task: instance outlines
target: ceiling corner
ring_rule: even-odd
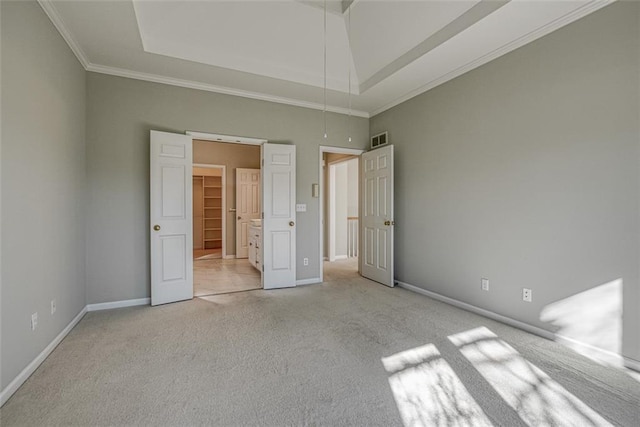
[[[85,70],[87,70],[91,64],[88,58],[80,46],[73,37],[59,14],[52,1],[48,0],[37,0],[39,4],[52,23],[58,31]]]

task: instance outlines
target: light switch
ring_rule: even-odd
[[[305,204],[296,204],[296,212],[306,212],[307,208],[307,205]]]

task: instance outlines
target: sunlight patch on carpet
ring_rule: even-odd
[[[486,327],[482,327],[450,336],[450,340],[498,393],[518,414],[524,422],[531,426],[611,426],[606,420],[552,379],[545,373],[522,357],[514,348],[500,339]]]
[[[382,363],[389,374],[389,383],[405,426],[491,426],[491,423],[450,366],[441,356],[438,350],[433,344],[429,344],[399,353],[382,359]]]

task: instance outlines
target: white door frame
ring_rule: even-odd
[[[193,140],[198,140],[246,145],[260,145],[260,156],[261,162],[263,157],[263,149],[262,145],[268,142],[266,139],[252,138],[218,134],[208,133],[193,131],[186,131],[185,134],[191,136],[193,146]],[[225,198],[223,196],[223,218],[225,218],[228,213],[226,210]],[[225,226],[226,221],[223,221],[223,234],[225,237],[222,242],[224,242],[226,238],[226,231]],[[263,183],[261,179],[260,188],[261,197],[263,197]],[[223,179],[223,192],[226,185],[226,173]],[[226,249],[223,249],[223,258],[227,258]],[[263,254],[266,249],[263,246]],[[191,234],[193,234],[193,229],[191,229]],[[234,209],[234,217],[235,215],[235,207]],[[223,244],[223,248],[227,245]],[[261,276],[262,277],[262,272],[260,272]],[[261,280],[261,287],[262,285],[262,279]]]
[[[358,156],[365,152],[365,150],[321,145],[319,148],[319,222],[319,274],[320,282],[323,282],[324,246],[324,184],[323,161],[323,153],[348,154]],[[358,215],[359,219],[361,215],[360,203],[361,197],[361,191],[359,191]],[[360,274],[361,268],[361,257],[358,257],[358,271]],[[360,182],[360,172],[357,176]]]
[[[221,165],[207,164],[193,163],[192,167],[206,168],[213,169],[222,169],[222,257],[224,260],[227,256],[226,255],[226,205],[226,165]],[[193,145],[193,138],[192,143]],[[193,193],[192,196],[193,199]]]

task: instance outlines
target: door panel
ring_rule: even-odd
[[[393,174],[393,147],[391,145],[362,154],[362,175],[361,182],[363,195],[362,202],[362,239],[363,249],[362,272],[363,276],[391,287],[394,287],[393,252],[394,225]]]
[[[264,289],[291,287],[295,286],[296,278],[296,222],[295,206],[296,184],[296,156],[295,145],[263,144],[263,167],[262,172],[264,193],[263,198],[264,217],[262,222],[263,232],[263,285]]]
[[[192,176],[192,141],[190,136],[154,131],[150,133],[150,211],[151,291],[151,305],[161,304],[193,298],[193,263],[192,254],[193,244],[192,229],[193,225]]]
[[[249,250],[249,224],[252,219],[259,219],[261,214],[260,199],[260,169],[236,168],[236,258],[248,258]]]
[[[203,198],[204,196],[203,181],[202,177],[193,177],[192,182],[192,186],[193,202],[192,206],[193,212],[193,249],[203,249],[204,247],[203,243],[204,235],[204,207]]]

